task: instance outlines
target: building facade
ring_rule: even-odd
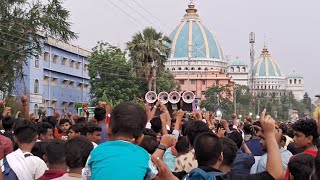
[[[201,19],[200,19],[194,4],[190,3],[181,22],[172,32],[169,37],[173,42],[169,45],[172,51],[165,64],[166,69],[170,70],[181,87],[182,92],[188,90],[193,91],[198,99],[204,99],[204,92],[210,87],[214,85],[219,85],[223,86],[228,85],[232,87],[234,84],[232,79],[226,74],[228,62],[223,55],[222,49],[215,35],[208,30],[202,23]]]
[[[273,97],[280,97],[290,92],[292,92],[297,100],[303,99],[304,91],[304,82],[302,76],[294,72],[285,77],[282,72],[277,62],[271,55],[268,50],[266,46],[265,46],[260,56],[254,61],[254,65],[251,71],[245,63],[238,60],[229,63],[228,68],[228,75],[233,78],[236,84],[244,85],[248,85],[249,80],[249,73],[252,73],[252,81],[251,90],[254,96]]]
[[[23,92],[29,96],[29,105],[30,113],[37,113],[38,108],[44,108],[47,112],[47,114],[51,114],[55,108],[61,111],[65,109],[70,112],[76,113],[75,104],[89,101],[89,93],[90,89],[89,84],[88,67],[89,63],[88,58],[90,56],[90,52],[77,46],[61,42],[52,38],[49,38],[44,41],[43,52],[39,57],[27,58],[27,65],[23,67],[25,76],[22,81],[16,82],[16,89],[14,94],[19,95]]]

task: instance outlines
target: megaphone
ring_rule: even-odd
[[[193,92],[189,91],[185,91],[182,95],[182,98],[183,102],[190,104],[191,103],[195,100],[195,94]]]
[[[157,100],[157,95],[154,91],[150,91],[145,94],[145,99],[147,103],[152,104],[156,102]]]
[[[172,91],[169,95],[168,99],[171,104],[176,104],[180,101],[181,97],[179,93],[176,91]]]
[[[167,92],[160,92],[158,95],[158,101],[159,101],[163,104],[169,103],[167,102],[169,101],[168,96],[169,96]]]

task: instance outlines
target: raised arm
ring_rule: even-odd
[[[265,115],[266,111],[265,109],[261,114],[261,124],[265,137],[266,144],[268,151],[267,162],[267,166],[266,168],[268,173],[272,176],[277,180],[282,180],[284,177],[284,170],[283,170],[281,157],[278,144],[275,137],[275,121],[271,116],[267,115],[268,116]]]

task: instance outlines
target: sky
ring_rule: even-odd
[[[224,54],[230,56],[232,61],[238,57],[249,65],[249,52],[250,48],[249,39],[249,33],[254,31],[256,38],[255,50],[257,58],[260,54],[265,43],[266,44],[272,57],[277,61],[283,74],[286,75],[294,71],[304,77],[305,85],[305,90],[313,98],[315,94],[320,94],[320,84],[317,79],[320,68],[320,51],[318,50],[320,41],[320,0],[314,0],[302,1],[300,0],[194,0],[199,15],[203,23],[209,30],[215,34],[221,45]],[[78,33],[79,38],[71,43],[90,50],[97,44],[97,41],[102,41],[125,48],[125,43],[129,41],[134,34],[142,30],[146,27],[153,27],[167,35],[179,24],[190,1],[186,0],[64,0],[63,6],[69,10],[71,15],[70,20],[72,23],[72,30]]]

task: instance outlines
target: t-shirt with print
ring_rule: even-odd
[[[152,175],[148,174],[153,171],[152,170],[150,163],[151,162],[149,154],[142,148],[136,145],[126,141],[116,140],[118,141],[110,141],[103,143],[98,146],[91,152],[90,157],[88,161],[89,168],[91,169],[91,180],[110,179],[121,179],[140,180]]]
[[[187,153],[178,157],[176,160],[175,164],[175,168],[174,171],[177,172],[186,171],[188,173],[195,168],[199,167],[198,166],[198,163],[196,159],[195,158],[195,150],[193,149]]]

